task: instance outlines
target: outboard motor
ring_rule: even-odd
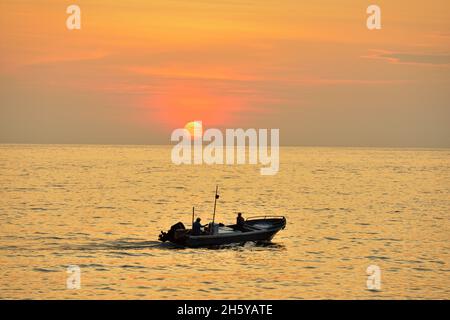
[[[172,226],[171,227],[168,232],[165,232],[161,231],[161,233],[159,236],[159,240],[163,242],[168,241],[175,241],[175,231],[180,229],[184,230],[186,229],[183,223],[182,222],[178,222]]]

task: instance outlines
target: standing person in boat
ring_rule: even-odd
[[[193,224],[192,229],[192,235],[199,236],[197,235],[201,235],[202,232],[201,229],[203,227],[200,222],[201,222],[201,218],[199,216]]]
[[[243,228],[245,221],[244,217],[243,217],[241,212],[240,213],[239,211],[236,219],[236,223],[239,230],[243,230]]]

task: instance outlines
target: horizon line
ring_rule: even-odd
[[[150,144],[138,143],[130,143],[126,144],[118,143],[27,143],[20,142],[18,143],[12,143],[0,142],[0,146],[87,146],[100,146],[131,147],[172,147],[177,144],[170,144],[154,143]],[[279,147],[283,147],[318,148],[329,148],[352,149],[404,149],[427,150],[445,150],[450,149],[450,146],[381,146],[359,145],[308,145],[280,144]],[[235,148],[238,145],[234,145]],[[245,147],[249,147],[246,144]]]

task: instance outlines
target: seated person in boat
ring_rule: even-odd
[[[238,228],[239,229],[243,229],[243,228],[245,221],[244,217],[243,217],[241,212],[239,212],[237,217],[236,220],[236,224]]]
[[[201,235],[202,231],[201,230],[202,227],[205,227],[200,224],[201,218],[198,217],[194,223],[193,222],[192,230],[191,234],[194,235]]]

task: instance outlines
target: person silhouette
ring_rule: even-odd
[[[199,216],[193,224],[192,229],[192,235],[201,235],[201,228],[203,227],[200,222],[201,222],[201,218]]]
[[[236,222],[238,229],[243,229],[243,228],[245,221],[244,217],[243,217],[241,212],[239,212],[236,219]]]

